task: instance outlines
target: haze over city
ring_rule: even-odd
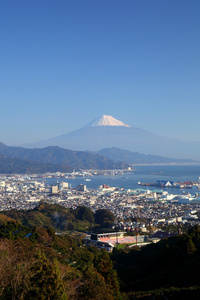
[[[0,5],[1,42],[0,53],[1,66],[0,71],[1,84],[0,93],[1,101],[0,120],[1,132],[0,141],[9,145],[20,145],[58,136],[79,128],[96,118],[104,114],[111,115],[125,123],[154,133],[163,136],[185,140],[200,140],[199,125],[200,93],[199,89],[200,73],[200,40],[200,20],[199,16],[200,4],[199,0],[154,1],[128,0],[124,2],[116,0],[87,1],[28,1],[3,1]]]

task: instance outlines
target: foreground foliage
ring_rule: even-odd
[[[15,221],[8,221],[10,222],[0,226],[1,231],[0,248],[0,299],[71,299],[119,299],[121,298],[117,276],[109,256],[105,251],[99,251],[95,248],[89,248],[82,246],[81,241],[65,236],[59,236],[54,233],[53,229],[36,228],[27,228],[33,234],[27,236],[27,229]],[[6,232],[3,237],[3,232],[6,227]],[[15,234],[12,233],[15,229]]]
[[[72,300],[79,299],[87,300],[92,299],[106,300],[119,299],[129,300],[134,299],[152,299],[156,300],[165,299],[200,299],[200,228],[196,226],[189,229],[188,233],[164,239],[158,243],[141,248],[130,249],[126,247],[122,250],[115,248],[112,254],[92,248],[85,247],[79,238],[60,234],[55,234],[55,230],[65,228],[64,224],[69,224],[74,228],[94,225],[107,226],[114,217],[105,210],[100,210],[95,214],[87,208],[79,207],[75,210],[66,209],[58,205],[52,205],[41,203],[33,211],[12,211],[0,213],[0,299],[68,299]]]
[[[164,296],[168,299],[185,299],[182,295],[191,295],[190,299],[200,299],[200,271],[200,228],[197,225],[189,230],[187,234],[178,235],[174,237],[164,239],[158,243],[147,246],[140,249],[133,249],[128,252],[117,250],[113,253],[113,259],[115,268],[117,269],[121,284],[122,291],[126,292],[128,299],[134,299],[137,297],[143,299],[165,299]]]

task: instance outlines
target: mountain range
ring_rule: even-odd
[[[108,115],[104,115],[81,128],[57,137],[35,143],[25,145],[25,147],[32,148],[41,148],[51,146],[58,146],[67,149],[72,149],[78,151],[98,151],[103,148],[110,148],[114,147],[128,150],[132,152],[137,152],[149,155],[149,154],[177,158],[185,158],[200,159],[200,142],[181,141],[181,140],[163,137],[142,129],[131,126]]]
[[[126,168],[130,165],[139,164],[152,164],[199,163],[198,160],[184,158],[186,157],[194,157],[196,153],[200,153],[200,143],[184,142],[161,137],[144,130],[138,128],[134,128],[127,124],[112,117],[113,116],[103,115],[82,128],[61,136],[30,145],[30,147],[35,147],[34,149],[25,147],[13,147],[0,143],[0,173],[27,173],[64,172],[70,172],[74,169],[78,170],[83,169],[101,169]],[[164,152],[169,153],[177,153],[178,158],[168,158],[173,155],[164,156]],[[78,149],[77,151],[68,149]]]
[[[33,174],[40,174],[48,172],[50,172],[54,173],[58,171],[66,173],[67,172],[72,172],[73,168],[70,166],[58,164],[43,163],[35,161],[29,161],[12,157],[8,157],[2,154],[0,154],[0,173],[3,174],[28,174],[26,173]]]
[[[83,169],[104,169],[123,168],[121,167],[127,168],[129,164],[121,162],[115,162],[103,156],[102,154],[98,153],[93,154],[88,152],[67,150],[59,147],[48,147],[41,149],[28,149],[20,147],[16,147],[8,146],[0,142],[0,173],[34,173],[57,172],[57,171],[64,172],[70,172],[74,169],[78,170]]]
[[[78,170],[83,169],[101,169],[126,168],[130,165],[139,164],[157,164],[188,163],[198,163],[200,162],[189,159],[177,159],[162,157],[161,156],[147,155],[140,153],[134,153],[127,150],[116,148],[111,148],[103,149],[96,153],[80,151],[74,151],[61,148],[57,146],[51,146],[44,148],[26,149],[28,148],[7,146],[0,142],[0,173],[4,173],[8,174],[13,173],[34,173],[57,172],[57,171],[64,172],[70,172],[74,169]]]
[[[120,162],[122,161],[127,163],[131,165],[140,164],[187,164],[200,163],[200,161],[196,160],[188,159],[178,159],[165,157],[161,156],[151,155],[146,155],[142,153],[128,151],[128,150],[121,149],[113,147],[114,148],[105,148],[100,150],[99,153],[110,159],[111,159],[116,162]]]

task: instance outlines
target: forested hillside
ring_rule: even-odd
[[[53,229],[47,229],[35,227],[31,228],[25,227],[15,221],[9,220],[0,226],[0,299],[64,299],[108,299],[121,299],[116,272],[113,267],[110,257],[105,251],[99,251],[95,248],[89,249],[83,246],[82,242],[78,239],[74,239],[66,236],[60,236],[56,235]]]
[[[45,228],[53,228],[58,232],[72,231],[76,230],[81,231],[93,230],[98,231],[105,228],[109,228],[115,220],[115,217],[112,212],[107,209],[98,209],[95,213],[88,208],[84,206],[80,206],[75,209],[69,209],[57,204],[51,204],[41,201],[38,206],[31,210],[14,210],[4,211],[0,213],[0,223],[2,218],[9,217],[19,222],[24,226],[33,227],[35,226]]]
[[[121,283],[121,290],[126,293],[128,299],[135,299],[136,296],[142,299],[200,299],[200,271],[200,228],[197,226],[191,228],[187,234],[179,235],[161,240],[159,243],[146,246],[140,249],[132,249],[126,253],[123,251],[115,251],[112,258]]]
[[[65,149],[59,147],[53,146],[48,147],[39,149],[28,149],[20,147],[16,147],[8,146],[0,142],[0,171],[2,173],[30,173],[34,173],[56,172],[58,171],[63,172],[70,172],[74,169],[104,169],[123,168],[121,167],[127,168],[129,164],[125,163],[113,162],[112,160],[105,157],[99,153],[90,153],[86,151],[76,151]],[[1,161],[1,157],[5,157],[5,162]],[[9,162],[13,162],[12,169],[10,165],[12,164]],[[2,167],[4,171],[1,171]]]
[[[122,299],[126,300],[137,299],[145,300],[150,299],[154,300],[167,299],[200,299],[200,228],[196,226],[189,229],[188,233],[165,239],[156,244],[152,244],[141,248],[126,248],[122,250],[115,248],[112,254],[98,250],[94,247],[88,248],[84,246],[83,231],[90,229],[91,225],[100,229],[110,225],[114,220],[107,210],[99,210],[95,213],[85,207],[81,206],[74,210],[67,209],[57,205],[52,205],[42,202],[33,211],[19,211],[13,210],[0,213],[0,299],[72,299],[95,299],[102,300]],[[61,232],[66,230],[65,223],[68,235],[56,234],[55,230]],[[70,235],[75,229],[77,235]]]

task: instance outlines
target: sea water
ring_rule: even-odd
[[[142,165],[134,167],[134,171],[130,172],[126,172],[122,175],[112,175],[100,176],[96,175],[91,177],[91,181],[85,181],[85,178],[79,177],[73,179],[69,178],[61,179],[48,179],[46,183],[54,184],[58,181],[64,181],[68,182],[71,187],[75,187],[79,184],[85,184],[88,189],[97,189],[101,185],[105,184],[111,187],[117,187],[127,189],[138,189],[138,188],[154,190],[155,188],[154,186],[144,187],[138,185],[138,182],[145,183],[154,183],[158,180],[168,180],[178,182],[190,181],[199,182],[200,172],[200,164],[196,165]],[[183,193],[183,189],[173,188],[156,188],[157,189],[166,190],[170,193],[179,194]],[[199,191],[198,189],[185,189],[184,191],[189,192],[193,194]]]

